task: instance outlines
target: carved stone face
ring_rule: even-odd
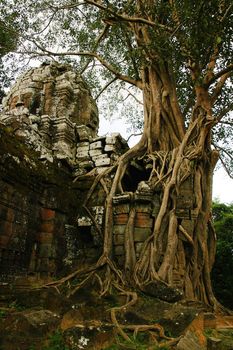
[[[70,66],[52,63],[54,64],[44,64],[40,67],[32,69],[24,74],[15,84],[3,101],[3,106],[4,110],[9,112],[13,110],[18,106],[21,105],[28,109],[30,114],[47,115],[54,117],[68,117],[74,123],[78,125],[86,125],[96,133],[99,123],[98,112],[96,104],[90,93],[89,89],[78,73],[72,70]]]

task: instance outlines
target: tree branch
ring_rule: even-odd
[[[229,72],[222,75],[220,79],[216,85],[211,97],[212,103],[214,103],[217,99],[218,97],[221,93],[223,87],[226,81],[231,75],[232,72]]]
[[[164,25],[148,20],[144,18],[138,17],[132,17],[125,15],[117,13],[113,10],[108,7],[104,6],[99,0],[96,1],[92,0],[84,0],[85,2],[86,3],[97,7],[102,10],[106,11],[115,17],[116,19],[128,22],[135,23],[139,23],[148,25],[154,27],[161,27],[161,28],[166,30],[171,31],[171,29]]]
[[[36,42],[32,41],[36,46],[36,47],[42,51],[43,52],[30,51],[26,50],[28,54],[35,54],[38,56],[49,56],[47,55],[54,56],[83,56],[92,57],[96,59],[107,69],[119,79],[127,82],[141,89],[142,88],[142,84],[140,80],[136,80],[126,75],[122,74],[115,69],[111,64],[104,60],[101,56],[94,52],[83,51],[83,52],[68,51],[62,52],[54,52],[44,48]],[[25,52],[15,52],[18,53],[24,53],[25,55]]]
[[[207,88],[220,78],[227,73],[231,73],[233,70],[233,64],[229,64],[228,66],[217,73],[211,78],[207,84],[205,84],[206,89]]]
[[[230,178],[233,179],[233,176],[227,166],[220,154],[219,153],[219,158],[225,170]],[[226,150],[219,146],[214,143],[213,142],[213,146],[218,150],[224,153],[226,153],[226,154],[233,162],[233,158],[232,155],[227,152]]]
[[[115,11],[109,7],[103,5],[101,1],[99,0],[85,0],[81,3],[73,4],[69,4],[61,6],[59,6],[53,7],[57,10],[67,9],[71,9],[79,6],[82,5],[88,4],[96,7],[103,11],[105,11],[114,17],[109,20],[116,20],[120,21],[119,20],[132,23],[139,23],[154,27],[158,27],[169,32],[172,32],[172,28],[169,27],[160,23],[156,23],[153,21],[148,20],[144,18],[138,17],[134,17],[128,16],[124,14],[120,14]]]
[[[115,77],[107,83],[98,94],[95,98],[96,101],[100,96],[111,84],[117,80],[117,78]]]
[[[106,23],[102,31],[97,38],[95,43],[94,46],[94,50],[96,50],[97,49],[99,44],[105,37],[108,31],[108,29],[111,27],[107,24]],[[90,57],[86,63],[83,68],[82,68],[80,73],[83,74],[83,73],[87,68],[88,67],[90,62],[91,62],[92,58],[91,59]]]
[[[230,104],[230,105],[222,110],[217,117],[217,121],[220,122],[223,117],[228,113],[233,110],[233,103]]]
[[[128,137],[126,141],[127,141],[127,144],[129,142],[130,138],[134,136],[134,137],[139,136],[143,135],[141,134],[143,133],[134,133],[132,134]]]
[[[228,125],[233,127],[233,122],[223,121],[219,121],[220,124]]]

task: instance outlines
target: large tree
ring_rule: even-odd
[[[122,283],[144,290],[145,285],[159,281],[171,287],[175,286],[175,272],[185,264],[185,271],[180,271],[181,281],[181,289],[186,299],[197,299],[216,307],[216,301],[212,291],[210,275],[215,253],[215,237],[211,221],[211,192],[213,172],[221,151],[221,159],[227,168],[232,162],[231,150],[222,144],[221,140],[230,136],[231,121],[229,113],[232,109],[232,45],[231,40],[233,31],[232,0],[183,0],[136,0],[132,1],[104,0],[47,0],[31,1],[13,0],[8,3],[21,17],[21,26],[24,32],[20,53],[38,57],[45,56],[73,59],[79,57],[76,63],[81,71],[95,77],[102,74],[101,82],[106,82],[106,86],[102,90],[119,81],[133,86],[142,93],[144,125],[142,136],[139,142],[122,156],[116,166],[115,176],[106,200],[103,253],[95,268],[106,268],[106,277],[104,286],[108,287],[114,282],[113,273]],[[162,193],[160,207],[151,235],[145,242],[140,257],[135,258],[132,230],[134,223],[135,211],[132,207],[127,228],[125,265],[121,274],[113,263],[114,258],[112,254],[113,197],[124,190],[123,179],[129,163],[140,156],[150,160],[151,168],[147,178],[147,184],[154,193],[158,190]],[[177,206],[180,189],[188,178],[193,187],[193,205],[192,209],[195,213],[195,225],[194,232],[188,232],[177,215]],[[185,243],[178,243],[178,235],[183,235]],[[96,76],[93,72],[95,67],[97,71]]]

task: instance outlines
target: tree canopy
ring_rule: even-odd
[[[104,89],[114,84],[120,88],[126,82],[140,89],[142,88],[142,71],[144,66],[150,66],[152,61],[161,62],[169,67],[169,72],[174,80],[180,109],[186,126],[190,119],[197,99],[195,90],[198,86],[208,91],[211,102],[211,109],[217,124],[214,129],[213,146],[220,151],[220,158],[230,174],[232,165],[232,153],[230,145],[232,132],[232,124],[230,114],[232,107],[232,71],[233,67],[232,58],[232,5],[230,0],[194,1],[177,1],[173,0],[147,1],[104,1],[97,0],[71,1],[41,0],[34,2],[30,0],[24,1],[12,1],[3,2],[2,6],[7,13],[16,18],[22,34],[18,51],[31,57],[47,56],[72,61],[80,71],[84,73],[95,91],[96,97]],[[131,95],[136,95],[132,89]],[[164,91],[164,97],[168,91]]]
[[[17,45],[18,33],[17,27],[15,24],[15,19],[17,15],[16,13],[8,13],[7,10],[5,1],[2,1],[0,5],[0,100],[1,102],[3,95],[4,97],[4,93],[3,89],[9,85],[9,79],[5,70],[4,64],[3,64],[2,60],[3,56],[12,51],[16,49]]]

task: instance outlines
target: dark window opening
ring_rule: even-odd
[[[142,181],[147,181],[149,178],[150,174],[150,170],[145,169],[145,168],[142,163],[138,162],[137,163],[135,162],[136,163],[131,163],[128,167],[124,176],[122,180],[122,186],[124,191],[130,192],[134,192],[137,190],[138,184]]]
[[[86,246],[92,245],[94,244],[93,239],[93,237],[91,233],[91,226],[81,226],[79,229],[79,234],[80,232],[79,236],[82,244]]]

